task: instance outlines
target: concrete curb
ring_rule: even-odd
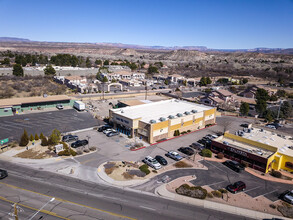
[[[209,201],[205,200],[196,199],[189,197],[180,195],[170,192],[165,188],[167,184],[163,184],[155,189],[155,194],[156,194],[170,200],[178,201],[184,203],[201,207],[208,209],[210,209],[237,215],[255,219],[267,219],[280,218],[285,220],[289,220],[291,219],[285,217],[272,215],[270,214],[264,213],[257,211],[237,207],[219,203]]]

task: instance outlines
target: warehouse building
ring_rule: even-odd
[[[293,144],[292,137],[281,135],[276,134],[266,130],[253,128],[244,133],[242,137],[235,135],[231,134],[227,132],[222,136],[218,138],[213,140],[211,146],[211,150],[215,153],[222,152],[226,158],[240,162],[245,164],[252,168],[266,173],[273,169],[276,170],[285,170],[289,172],[293,172]]]
[[[175,129],[181,131],[179,132],[197,130],[203,128],[207,125],[214,124],[215,122],[215,117],[216,109],[211,107],[174,99],[173,99],[143,104],[142,105],[130,106],[118,109],[111,109],[109,113],[110,121],[114,123],[114,128],[123,133],[133,137],[138,137],[150,143],[154,143],[161,140],[173,137]]]
[[[0,116],[10,116],[12,115],[21,113],[25,111],[32,110],[40,110],[42,109],[56,107],[57,104],[61,104],[64,106],[73,106],[74,100],[71,100],[68,96],[64,95],[60,95],[48,96],[44,95],[46,96],[32,97],[16,98],[4,99],[0,99]]]

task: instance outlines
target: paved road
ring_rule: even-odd
[[[247,172],[237,173],[232,170],[224,165],[220,163],[208,161],[202,161],[202,164],[208,167],[208,170],[193,169],[189,169],[169,171],[163,174],[157,176],[148,182],[134,188],[151,192],[154,192],[155,188],[159,186],[164,178],[164,177],[168,176],[169,182],[177,178],[182,176],[186,176],[195,175],[196,179],[190,182],[197,186],[201,186],[208,185],[215,190],[223,188],[230,184],[240,180],[244,181],[246,184],[246,193],[252,197],[257,197],[262,195],[271,200],[274,201],[278,200],[278,196],[286,190],[291,189],[292,185],[288,184],[284,184],[280,183],[267,181],[256,177]]]
[[[129,218],[140,219],[196,219],[202,220],[221,219],[247,219],[241,217],[217,211],[200,208],[170,200],[166,200],[160,197],[136,192],[94,183],[84,181],[43,171],[33,170],[25,167],[21,167],[7,162],[0,162],[0,166],[8,170],[9,176],[1,181],[0,186],[4,183],[9,184],[29,190],[47,195],[51,197],[55,197],[62,201],[66,200],[73,204],[71,208],[73,212],[80,212],[80,219],[88,219],[85,210],[80,210],[80,207],[86,207],[92,210],[96,210],[102,213],[107,213],[118,218],[122,215]],[[100,219],[98,213],[91,215],[95,219]],[[69,212],[65,217],[70,218],[72,213]],[[32,193],[31,200],[34,200],[34,193]],[[56,209],[56,214],[58,214]]]
[[[79,112],[74,109],[70,109],[68,110],[52,111],[50,112],[36,113],[20,115],[4,117],[0,117],[0,139],[8,138],[11,140],[19,140],[22,134],[24,129],[26,129],[29,135],[37,133],[39,134],[42,132],[46,135],[51,135],[52,130],[56,128],[62,132],[67,132],[87,128],[99,125],[103,122],[93,118],[88,112]]]

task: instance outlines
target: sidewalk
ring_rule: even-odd
[[[156,194],[161,196],[167,199],[178,201],[184,203],[193,205],[201,207],[208,209],[218,210],[219,211],[228,213],[242,216],[255,219],[268,219],[279,218],[286,220],[290,220],[289,218],[281,217],[282,216],[277,216],[265,213],[251,210],[237,207],[219,203],[203,200],[193,198],[176,194],[174,193],[169,192],[166,188],[167,184],[164,184],[155,189],[155,194]]]

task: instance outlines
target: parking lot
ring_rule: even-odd
[[[24,129],[26,129],[29,135],[43,132],[44,135],[49,135],[55,128],[62,132],[67,132],[97,126],[103,122],[95,119],[87,112],[79,112],[74,109],[70,109],[68,110],[60,110],[47,112],[27,114],[23,115],[19,115],[4,117],[0,117],[0,125],[1,123],[0,132],[0,139],[8,138],[11,140],[19,140],[22,134]]]

